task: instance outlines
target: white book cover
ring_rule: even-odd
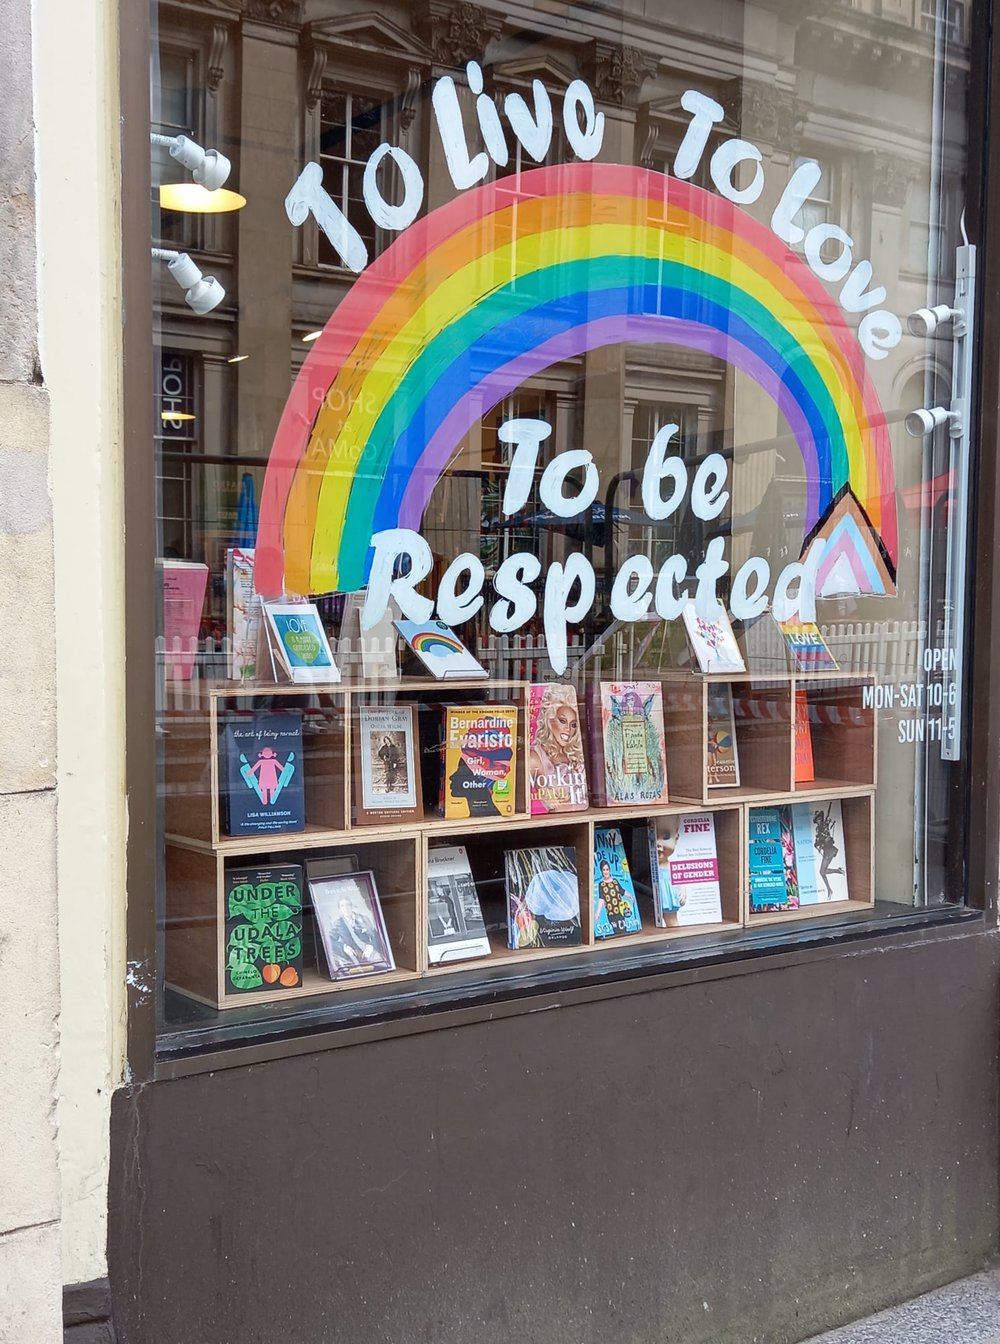
[[[747,670],[724,608],[717,603],[713,616],[708,620],[697,613],[694,600],[688,600],[682,612],[690,647],[703,673],[740,673]]]
[[[711,812],[668,816],[649,825],[655,829],[655,845],[652,855],[657,886],[656,921],[660,927],[701,925],[722,922],[721,894],[714,817]]]
[[[367,810],[413,809],[417,804],[417,776],[412,712],[410,708],[361,706],[359,710],[360,756],[362,792],[362,806]]]
[[[228,548],[226,555],[227,593],[227,631],[230,643],[229,664],[229,677],[238,681],[255,679],[260,617],[260,601],[254,591],[253,579],[254,549]]]
[[[488,678],[488,672],[458,639],[453,630],[441,621],[417,622],[406,620],[395,620],[394,625],[434,678],[445,679],[465,677],[474,678]]]
[[[273,638],[273,646],[292,682],[296,684],[339,683],[341,678],[316,606],[312,603],[268,602],[263,604],[269,630]]]
[[[490,955],[491,949],[465,846],[431,846],[428,851],[428,957],[431,964],[441,964]]]
[[[842,808],[840,799],[827,802],[799,803],[790,807],[800,906],[850,900],[847,873]]]

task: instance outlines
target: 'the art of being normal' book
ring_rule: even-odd
[[[221,730],[220,808],[223,826],[230,836],[302,831],[305,826],[305,813],[302,756],[302,712],[289,710],[257,713],[232,713],[224,719]]]

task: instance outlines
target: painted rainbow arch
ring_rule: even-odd
[[[418,529],[429,497],[470,428],[529,377],[567,358],[613,343],[670,343],[710,353],[743,370],[774,399],[792,430],[804,462],[807,496],[803,553],[818,535],[826,540],[818,591],[882,594],[893,591],[897,557],[896,490],[887,426],[860,349],[836,302],[802,261],[765,226],[720,197],[659,173],[618,165],[569,164],[536,170],[468,192],[412,226],[358,279],[317,340],[293,386],[272,447],[262,491],[255,568],[258,591],[267,596],[356,590],[365,583],[372,534],[394,526]]]

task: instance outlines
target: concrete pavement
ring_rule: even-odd
[[[1000,1265],[989,1269],[917,1298],[898,1307],[813,1338],[804,1344],[1000,1344]]]

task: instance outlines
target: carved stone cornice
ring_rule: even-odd
[[[655,57],[633,47],[594,40],[591,45],[587,67],[590,80],[596,97],[599,102],[622,106],[636,107],[643,84],[657,72],[658,62]]]
[[[297,27],[301,25],[303,17],[304,0],[243,0],[243,17],[286,27]]]
[[[741,136],[751,141],[790,151],[805,120],[806,105],[789,90],[773,84],[739,78],[728,81],[723,99],[727,122],[735,127]]]
[[[449,68],[462,68],[468,61],[481,59],[489,43],[500,36],[503,24],[502,17],[474,3],[451,3],[447,0],[422,0],[412,8],[414,29],[431,50],[436,64]]]
[[[895,209],[903,209],[910,186],[919,176],[919,166],[914,162],[891,154],[874,154],[872,162],[872,188],[874,201]]]
[[[207,65],[207,85],[210,93],[215,94],[220,86],[224,75],[224,56],[228,43],[229,29],[226,24],[217,22],[213,24],[211,45]]]

